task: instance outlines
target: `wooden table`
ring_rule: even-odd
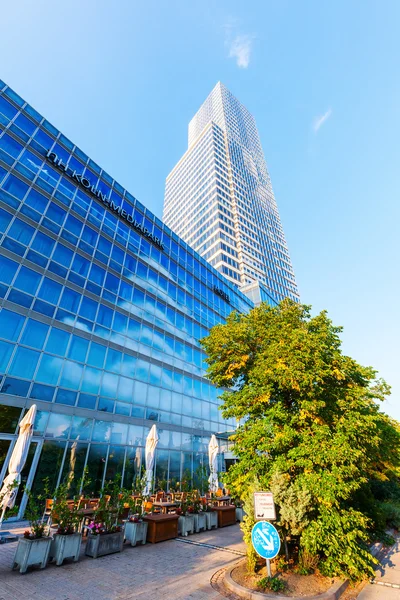
[[[150,514],[152,515],[147,515],[142,519],[148,523],[147,538],[147,542],[154,543],[178,537],[178,523],[179,515],[173,514]]]
[[[214,503],[217,502],[217,506],[223,506],[230,505],[231,499],[231,497],[229,496],[219,496],[221,497],[216,497],[213,501]]]
[[[218,516],[218,527],[223,527],[236,524],[236,508],[233,504],[228,506],[223,506],[211,507],[211,510],[217,512]]]
[[[163,514],[167,514],[174,511],[179,505],[179,503],[173,502],[153,502],[153,506],[156,507],[160,507],[162,508],[162,512]]]

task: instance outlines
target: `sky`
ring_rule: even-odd
[[[255,117],[257,123],[303,303],[312,305],[314,314],[325,308],[335,324],[343,326],[343,351],[365,365],[373,365],[392,387],[392,394],[382,408],[393,417],[400,419],[399,315],[400,281],[399,257],[400,91],[399,0],[338,0],[334,2],[283,0],[201,0],[113,0],[70,0],[62,4],[47,0],[3,2],[0,32],[0,77],[158,216],[162,216],[165,178],[187,148],[187,124],[216,83],[221,80]]]

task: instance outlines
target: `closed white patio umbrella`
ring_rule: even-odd
[[[159,438],[156,425],[154,424],[151,429],[146,439],[145,452],[146,476],[146,483],[145,487],[143,491],[143,495],[147,496],[151,493],[153,478],[153,474],[155,459],[155,450],[159,440]]]
[[[33,404],[19,424],[19,434],[10,459],[8,467],[8,474],[3,483],[0,493],[0,507],[1,511],[0,528],[2,523],[6,509],[14,506],[17,494],[21,481],[21,473],[24,467],[28,453],[31,440],[33,433],[33,428],[37,410],[37,406]]]
[[[214,433],[211,437],[208,448],[209,458],[210,475],[208,480],[209,482],[209,488],[210,492],[217,492],[218,488],[218,463],[217,459],[219,447],[215,434]]]

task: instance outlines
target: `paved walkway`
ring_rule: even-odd
[[[381,562],[381,566],[376,570],[375,582],[364,587],[364,588],[358,596],[358,600],[400,600],[400,537],[398,537],[395,545],[389,550]]]
[[[50,563],[45,570],[34,569],[23,575],[11,569],[17,542],[0,545],[0,600],[158,600],[222,600],[222,596],[210,586],[210,579],[216,571],[237,561],[245,549],[239,524],[221,529],[196,534],[183,539],[196,544],[175,540],[135,547],[125,544],[123,552],[96,559],[92,559],[84,556],[85,541],[82,545],[81,560],[77,563],[67,561],[60,568]]]

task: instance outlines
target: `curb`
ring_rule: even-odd
[[[241,598],[248,600],[260,600],[264,599],[277,600],[288,600],[288,596],[284,596],[275,594],[268,594],[250,590],[235,582],[232,577],[232,571],[244,561],[241,560],[225,571],[224,580],[224,584],[228,590],[234,593]],[[325,592],[314,596],[302,597],[305,600],[338,600],[350,582],[346,580],[338,582]],[[291,600],[295,600],[295,597],[291,597]]]

